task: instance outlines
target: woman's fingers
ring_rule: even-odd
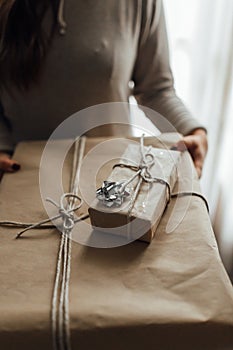
[[[7,153],[1,152],[0,153],[0,170],[8,172],[14,172],[20,169],[20,164],[16,161],[10,158],[10,157]]]
[[[206,132],[202,129],[196,129],[192,134],[184,137],[175,145],[177,150],[182,151],[186,150],[187,149],[190,153],[194,162],[195,167],[197,171],[199,178],[201,177],[203,165],[208,148],[208,144]]]

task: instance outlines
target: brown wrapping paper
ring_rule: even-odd
[[[185,198],[172,199],[160,222],[154,239],[150,245],[138,241],[121,247],[110,249],[97,249],[73,243],[72,248],[71,275],[69,300],[70,304],[70,324],[72,349],[119,350],[159,349],[166,350],[233,350],[233,298],[232,287],[220,259],[216,243],[204,202],[200,198],[192,197],[189,208],[181,222],[171,234],[166,234],[165,229],[171,213],[178,200],[184,202]],[[60,236],[56,229],[42,231],[36,230],[26,234],[22,239],[14,240],[17,229],[0,227],[0,234],[0,345],[1,349],[52,350],[51,319],[51,300],[54,281],[57,254]],[[5,174],[0,187],[0,219],[7,219],[25,221],[36,221],[46,217],[44,209],[41,203],[38,182],[38,169],[44,142],[21,143],[16,151],[15,157],[22,165],[22,170],[15,174]],[[86,147],[87,151],[98,143],[101,139],[90,139]],[[64,170],[64,181],[68,180],[70,165],[68,162]],[[168,135],[164,140],[173,143],[174,139]],[[80,214],[88,208],[80,208]],[[195,182],[196,189],[199,183]]]
[[[129,241],[139,239],[149,243],[153,238],[162,215],[166,207],[169,197],[169,193],[166,184],[157,182],[152,183],[142,182],[135,202],[129,214],[129,209],[131,204],[130,199],[132,197],[137,185],[138,177],[127,186],[132,189],[130,194],[124,201],[120,207],[113,206],[109,208],[105,206],[102,202],[97,199],[93,202],[89,209],[90,219],[93,226],[96,230],[100,230],[111,233],[128,237]],[[156,148],[152,148],[150,152],[154,155],[154,165],[149,169],[152,177],[162,179],[168,183],[171,191],[173,190],[177,177],[177,165],[180,159],[180,152],[172,152],[168,150],[163,150]],[[123,154],[119,164],[129,164],[137,167],[141,161],[140,145],[129,144]],[[131,178],[136,172],[128,167],[115,167],[108,178],[107,181],[120,182],[125,181]],[[146,146],[144,151],[147,152]],[[102,180],[106,180],[104,177]]]

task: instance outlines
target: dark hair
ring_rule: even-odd
[[[21,88],[28,88],[32,81],[37,81],[42,64],[47,52],[54,30],[56,23],[56,15],[59,4],[59,0],[0,0],[0,86],[8,86],[12,83]],[[53,20],[48,31],[44,30],[43,25],[46,12],[50,9],[52,12]]]

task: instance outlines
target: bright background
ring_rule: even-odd
[[[191,112],[208,129],[209,149],[201,182],[202,189],[209,202],[211,219],[223,261],[230,276],[233,280],[233,158],[233,0],[163,0],[164,3],[170,51],[171,65],[175,79],[175,86],[178,96],[181,97]]]
[[[210,206],[210,213],[213,226],[219,245],[221,255],[224,263],[229,273],[233,279],[233,151],[233,0],[164,0],[170,49],[171,63],[175,79],[175,84],[178,95],[182,98],[193,114],[197,118],[207,127],[209,138],[209,150],[201,182],[203,191],[208,198]]]

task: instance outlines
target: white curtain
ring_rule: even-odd
[[[185,102],[195,117],[199,119],[208,129],[209,141],[209,150],[202,180],[202,188],[209,201],[211,218],[218,242],[223,261],[229,273],[232,274],[233,266],[233,188],[232,184],[233,176],[233,0],[164,0],[168,31],[172,66],[178,94]]]

